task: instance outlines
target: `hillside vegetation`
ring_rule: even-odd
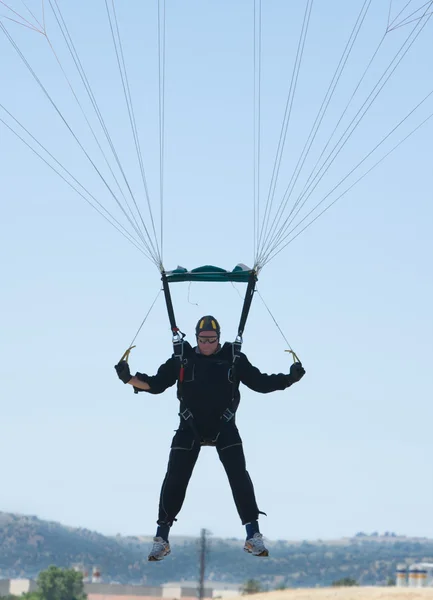
[[[268,559],[258,559],[242,552],[243,540],[211,538],[207,561],[206,579],[236,583],[252,579],[259,580],[263,588],[271,590],[281,586],[302,588],[331,585],[334,581],[344,578],[352,578],[362,585],[387,585],[394,576],[396,563],[426,560],[433,562],[433,540],[421,538],[415,539],[400,537],[388,533],[382,537],[376,534],[366,535],[360,533],[352,538],[332,541],[311,541],[293,542],[281,540],[268,543],[271,555]],[[67,567],[80,563],[90,570],[95,565],[99,565],[105,582],[160,584],[169,581],[196,580],[198,572],[198,541],[194,538],[171,538],[172,555],[160,564],[146,562],[151,537],[106,536],[85,529],[68,527],[58,523],[41,520],[33,516],[0,513],[0,578],[37,577],[38,573],[52,565]]]

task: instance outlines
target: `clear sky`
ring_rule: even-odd
[[[262,397],[244,388],[238,422],[263,518],[262,530],[270,539],[323,539],[374,530],[433,537],[432,425],[433,421],[432,126],[431,120],[263,269],[258,287],[308,372],[303,380],[291,389]],[[110,534],[153,534],[158,497],[178,416],[174,389],[157,396],[136,395],[118,380],[113,367],[129,344],[160,287],[158,269],[92,209],[0,122],[0,165],[1,199],[0,240],[2,283],[0,302],[1,510],[29,514]],[[168,1],[166,11],[164,261],[166,268],[215,264],[231,270],[238,262],[253,263],[253,0],[206,2]],[[281,199],[363,2],[315,0],[282,163],[277,198]],[[148,215],[103,0],[77,0],[63,14],[148,225]],[[154,216],[159,227],[159,192],[157,3],[129,0],[117,8]],[[432,22],[428,23],[316,191],[309,207],[317,203],[432,89]],[[0,29],[0,101],[119,219],[122,215],[52,107]],[[276,0],[262,6],[261,197],[264,205],[275,156],[305,4]],[[196,467],[184,506],[172,533],[196,535],[203,526],[218,536],[241,537],[243,533],[222,468],[213,449],[205,448]],[[3,23],[101,169],[108,173],[44,36],[5,19],[14,15],[2,4],[0,14]],[[307,164],[313,166],[388,25],[407,2],[373,1]],[[202,314],[215,313],[227,341],[234,337],[241,306],[240,294],[229,284],[179,284],[172,289],[178,323],[192,341],[196,321]],[[255,298],[245,335],[244,351],[263,372],[288,372],[290,360],[285,343],[259,299]],[[130,359],[132,369],[152,374],[171,353],[171,337],[162,296],[138,337]],[[392,31],[362,85],[358,107],[416,23]],[[92,120],[96,122],[46,2],[45,15],[49,38]],[[378,159],[433,111],[432,96],[377,153]],[[33,22],[22,2],[7,0],[10,7]],[[28,0],[27,5],[41,22],[41,1]],[[12,122],[0,107],[0,118]]]

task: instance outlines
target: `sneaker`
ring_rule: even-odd
[[[160,561],[171,552],[170,546],[169,542],[165,541],[162,537],[154,537],[153,542],[154,540],[153,546],[150,552],[148,557],[148,561]]]
[[[263,534],[256,532],[253,537],[246,540],[244,547],[244,551],[252,554],[255,556],[261,556],[268,557],[269,553],[263,542]]]

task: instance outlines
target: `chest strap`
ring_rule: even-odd
[[[175,357],[179,360],[180,366],[178,385],[180,405],[180,410],[179,415],[184,422],[186,422],[191,429],[196,439],[203,444],[203,440],[199,433],[195,423],[194,416],[190,409],[186,407],[183,401],[182,392],[184,372],[184,367],[187,363],[187,359],[183,359],[183,346],[180,346],[177,355],[175,349]],[[235,404],[235,399],[238,383],[235,370],[237,361],[239,360],[241,353],[241,340],[237,339],[232,345],[232,362],[228,376],[229,380],[232,384],[232,406],[225,409],[220,418],[223,422],[228,423],[234,418],[237,407]],[[183,344],[183,338],[180,343]]]

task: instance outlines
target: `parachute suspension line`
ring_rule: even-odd
[[[259,239],[259,256],[263,242],[269,224],[269,220],[274,200],[276,187],[281,165],[286,139],[294,102],[301,65],[308,32],[311,14],[314,0],[307,0],[294,64],[285,109],[281,130],[268,193]]]
[[[45,0],[41,0],[42,6],[42,20],[43,30],[46,31],[46,27],[45,12]]]
[[[33,26],[26,25],[26,24],[9,17],[5,16],[3,18],[7,20],[13,22],[11,23],[16,23],[28,29],[37,33],[43,34],[44,33],[37,28]],[[4,3],[0,0],[0,4],[2,4]]]
[[[123,355],[120,361],[124,360],[128,361],[129,355],[131,350],[135,347],[134,343],[138,336],[141,330],[150,314],[160,295],[161,291],[161,288],[159,291],[147,312],[142,322],[132,340],[128,348]]]
[[[427,15],[424,15],[420,17],[417,17],[408,21],[409,18],[418,12],[425,6],[430,3],[426,2],[428,3],[425,4],[420,8],[415,11],[410,15],[407,17],[402,21],[393,27],[389,29],[390,32],[394,31],[399,28],[403,27],[412,23],[418,21],[428,15],[429,15],[433,14],[432,12],[427,13]]]
[[[281,328],[273,314],[260,293],[259,290],[256,290],[260,298],[266,309],[280,333],[288,347],[286,351],[291,353],[295,362],[300,362],[300,361],[297,355],[294,351],[287,339],[287,338]]]
[[[277,228],[278,223],[278,219],[282,217],[301,173],[331,101],[342,75],[368,11],[372,0],[365,0],[345,47],[327,90],[296,165],[279,207],[275,215],[271,226],[263,243],[263,248],[271,246],[279,232]],[[348,103],[316,164],[319,162],[340,122],[343,118],[355,94],[356,90],[355,91]],[[293,206],[285,222],[289,219],[296,207],[298,201],[296,201]],[[359,87],[365,75],[363,75],[356,89]]]
[[[391,149],[343,192],[304,227],[277,251],[267,257],[266,262],[268,262],[283,250],[290,243],[295,239],[341,198],[347,194],[350,190],[395,150],[433,117],[433,112]],[[347,174],[345,178],[338,183],[321,201],[317,203],[315,207],[309,211],[299,223],[295,226],[284,236],[283,240],[288,238],[306,219],[312,215],[324,201],[328,199],[331,194],[353,173],[410,117],[429,97],[433,95],[433,89],[429,94],[402,119],[360,162]]]
[[[0,28],[6,36],[9,41],[35,80],[63,122],[77,143],[110,193],[137,234],[141,237],[139,231],[137,231],[133,223],[106,180],[72,129],[62,113],[33,69],[1,21],[0,22]],[[152,259],[155,263],[153,256]]]
[[[377,161],[364,173],[308,223],[295,235],[286,242],[282,247],[266,258],[265,264],[274,258],[285,248],[292,242],[340,199],[343,197],[354,187],[389,156],[408,139],[428,122],[433,118],[433,112],[427,117],[396,144],[383,156]],[[371,152],[355,167],[352,170],[347,177],[357,169],[391,134],[433,94],[433,89],[397,126],[393,128]],[[297,229],[329,196],[339,186],[336,186],[287,234],[286,238]]]
[[[362,105],[337,142],[316,174],[311,180],[309,185],[304,188],[299,197],[298,202],[302,201],[296,213],[290,220],[287,218],[281,227],[276,239],[273,244],[268,250],[268,255],[274,253],[281,243],[287,236],[285,235],[288,229],[339,154],[367,112],[412,46],[428,22],[430,15],[423,24],[418,23],[413,29],[404,42]],[[433,6],[433,0],[429,3]],[[413,36],[412,40],[409,39]]]
[[[102,115],[69,31],[65,20],[56,0],[54,0],[60,19],[60,21],[52,4],[52,0],[49,0],[52,10],[69,51],[100,123],[127,188],[141,221],[143,228],[147,235],[150,245],[146,241],[142,232],[140,230],[140,235],[144,244],[148,247],[148,251],[155,256],[159,255],[154,246],[140,211],[111,137]],[[135,125],[135,119],[133,111],[132,102],[128,97],[129,87],[125,65],[123,60],[124,70],[126,75],[126,86],[125,83],[125,77],[122,70],[110,13],[106,2],[107,12],[110,26],[125,98],[129,114],[131,126],[136,144],[136,149],[141,168],[142,166],[141,153],[140,146],[137,150],[138,136]],[[97,138],[91,127],[78,99],[50,42],[47,36],[47,40],[67,80],[73,94],[77,101],[103,155],[138,229],[139,227],[137,220],[128,202]],[[144,173],[144,168],[142,168],[142,175],[145,189],[148,199],[147,185]],[[119,32],[120,53],[123,59],[123,54]],[[113,3],[114,16],[117,26],[117,19]],[[149,209],[150,211],[149,198],[148,200]],[[151,218],[152,214],[150,210]]]
[[[166,25],[166,5],[165,0],[158,0],[158,70],[159,92],[158,96],[159,100],[159,135],[160,163],[160,223],[161,227],[160,232],[161,245],[160,264],[162,266],[163,260],[163,256],[162,252],[163,248],[164,200],[164,175],[165,141],[165,53],[166,47],[165,43]]]
[[[282,216],[298,179],[327,110],[334,94],[358,35],[365,18],[371,2],[370,0],[367,7],[367,1],[365,1],[358,16],[346,46],[340,59],[313,125],[303,149],[291,179],[282,199],[280,207],[275,216],[266,240],[266,246],[268,250],[278,236],[277,223],[278,218]],[[333,132],[316,164],[317,164],[328,146],[333,135],[349,106],[352,99],[351,98]],[[298,202],[296,201],[284,223],[286,223],[295,209]],[[365,74],[364,74],[356,89],[360,86]],[[285,226],[283,225],[280,230]]]
[[[126,175],[99,107],[77,51],[62,13],[56,0],[54,0],[58,14],[56,12],[51,0],[49,0],[50,6],[66,45],[80,77],[82,83],[86,91],[106,138],[130,195],[141,218],[141,215],[137,205]],[[73,96],[78,105],[111,174],[135,224],[134,228],[145,246],[148,245],[140,229],[138,222],[114,172],[112,167],[92,126],[61,62],[46,32],[44,32],[44,36],[65,78]],[[142,218],[141,220],[146,231]],[[152,252],[148,246],[149,252]]]
[[[74,138],[79,146],[86,156],[110,193],[116,201],[135,231],[139,236],[139,231],[136,230],[131,220],[120,203],[119,202],[111,188],[104,177],[90,157],[73,131],[43,84],[37,76],[30,65],[1,21],[0,22],[0,27],[32,75],[64,123]]]
[[[4,18],[10,21],[32,30],[38,33],[43,33],[43,32],[33,25],[26,19],[21,15],[14,10],[9,6],[2,0],[0,0],[0,4],[2,5],[8,10],[14,14],[22,20],[23,22],[17,20],[10,17],[5,16]],[[35,19],[35,20],[39,26],[41,26],[39,22]]]
[[[390,30],[393,25],[404,12],[408,6],[412,3],[412,0],[408,0],[408,1],[405,5],[398,13],[394,18],[388,25],[388,30]]]
[[[301,192],[300,197],[302,195],[308,185],[322,158],[330,144],[340,125],[355,97],[370,68],[379,52],[386,38],[386,32],[385,32],[374,52],[355,88],[336,124],[320,154]],[[286,224],[299,204],[299,197],[295,203],[285,221]]]
[[[44,29],[44,25],[40,23],[36,17],[25,2],[23,1],[25,0],[21,0],[22,3],[28,12],[35,21],[40,28],[43,29]],[[42,9],[43,7],[43,0],[42,1]]]
[[[260,189],[261,147],[261,0],[254,0],[253,29],[253,73],[254,77],[253,86],[253,184],[254,222],[253,242],[254,262],[257,262],[260,213]]]
[[[142,253],[151,260],[151,258],[146,252],[124,227],[109,212],[63,165],[41,144],[35,138],[22,124],[18,122],[8,110],[0,103],[0,108],[10,116],[27,134],[59,167],[65,171],[70,178],[98,205],[96,206],[74,185],[57,169],[51,164],[47,160],[4,120],[0,118],[0,121],[19,139],[64,181],[109,223]]]
[[[426,20],[415,36],[391,70],[378,90],[374,95],[374,93],[394,61],[407,42],[417,26],[413,30],[401,47],[365,101],[326,159],[308,186],[306,186],[300,196],[299,200],[303,199],[301,206],[297,211],[294,218],[298,215],[300,211],[316,188],[339,154],[365,115],[395,71],[423,29],[427,24],[428,20]],[[338,146],[342,139],[344,141],[338,149]],[[362,114],[356,122],[356,120],[360,113]],[[345,139],[343,139],[348,131],[349,132]],[[314,184],[311,190],[308,189]],[[289,222],[289,227],[293,220]],[[363,110],[366,104],[367,105],[364,111]],[[433,2],[429,2],[431,6]],[[335,150],[334,157],[332,155]],[[318,181],[314,182],[318,177]],[[328,165],[325,164],[330,161]],[[351,131],[348,130],[352,127]],[[323,170],[322,174],[319,173]]]
[[[102,179],[127,219],[148,250],[149,254],[154,255],[149,259],[158,265],[159,261],[156,257],[157,253],[154,248],[151,250],[138,226],[137,221],[126,199],[124,194],[93,129],[58,57],[54,48],[51,43],[45,30],[40,31],[33,27],[33,29],[44,36],[63,74],[95,140],[122,195],[135,223],[135,227],[119,202],[116,196],[91,159],[60,112],[47,91],[38,79],[28,62],[10,35],[2,24],[2,28],[6,36],[36,81],[40,86],[69,129],[71,134],[74,136],[81,149],[93,166],[98,174]],[[59,15],[58,16],[51,1],[49,0],[51,8],[69,51],[74,61],[75,65],[101,124],[125,180],[135,204],[135,200],[106,127],[76,50],[64,19],[56,0],[55,1]],[[3,1],[2,4],[11,10]],[[45,24],[45,10],[43,13]],[[25,18],[18,15],[21,19]]]
[[[388,32],[390,26],[390,22],[392,9],[393,0],[389,0],[389,6],[387,22],[387,26],[386,31]]]
[[[161,263],[161,252],[159,248],[153,215],[151,207],[147,181],[136,120],[132,96],[129,83],[129,79],[125,61],[122,42],[114,0],[111,0],[112,4],[113,20],[111,16],[107,0],[105,1],[108,17],[120,75],[126,104],[140,170],[154,236],[155,246],[152,245],[158,258],[158,262]],[[135,206],[140,217],[143,226],[149,238],[150,236],[145,225],[143,218],[136,202],[135,198],[131,191]]]

